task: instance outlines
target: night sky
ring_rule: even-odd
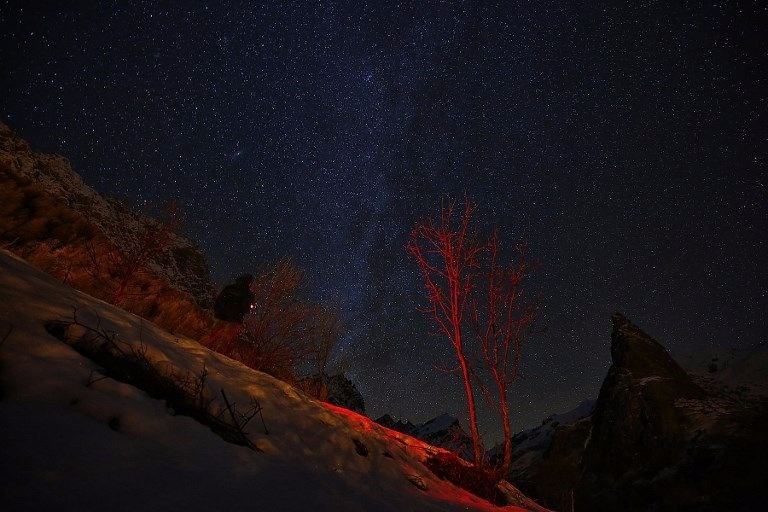
[[[462,389],[456,377],[433,369],[450,363],[451,349],[415,307],[425,300],[420,275],[403,248],[413,222],[436,209],[445,194],[476,199],[482,228],[498,225],[508,245],[526,239],[540,268],[534,283],[544,302],[539,331],[526,345],[522,375],[513,392],[514,430],[536,424],[548,413],[565,411],[597,393],[610,362],[610,314],[619,309],[666,345],[676,358],[705,353],[721,346],[744,350],[766,342],[768,304],[768,14],[765,2],[611,2],[537,2],[445,3],[227,2],[105,2],[103,7],[51,7],[79,2],[0,2],[0,118],[40,150],[65,154],[89,185],[138,205],[177,198],[187,214],[187,231],[208,256],[219,286],[261,261],[290,255],[306,270],[312,296],[340,305],[351,328],[338,352],[364,396],[371,417],[390,412],[419,422],[443,412],[465,417]],[[498,432],[485,417],[481,428],[489,439]]]

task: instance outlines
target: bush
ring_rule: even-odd
[[[204,343],[212,349],[239,361],[252,368],[269,374],[294,385],[300,385],[299,374],[321,375],[325,372],[333,349],[341,336],[342,325],[335,311],[308,300],[303,292],[304,282],[303,272],[290,260],[285,259],[273,264],[262,265],[256,273],[250,288],[254,295],[253,307],[245,317],[242,324],[231,324],[241,327],[233,328],[222,325],[215,330]],[[323,390],[317,387],[317,396],[311,392],[316,389],[309,386],[308,390],[313,397],[322,398]]]
[[[505,500],[497,488],[497,484],[501,481],[500,475],[495,471],[471,465],[453,453],[441,451],[427,459],[426,465],[436,476],[468,491],[477,496],[497,505],[505,505]]]

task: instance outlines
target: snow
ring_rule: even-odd
[[[639,379],[635,379],[633,382],[634,385],[640,386],[644,386],[651,382],[658,382],[666,380],[667,379],[660,377],[662,376],[649,376],[651,377],[646,377]]]
[[[555,414],[547,417],[540,426],[521,432],[515,435],[516,439],[524,438],[513,445],[515,454],[522,453],[527,450],[534,449],[548,443],[556,427],[560,425],[568,425],[580,420],[590,415],[594,407],[595,401],[591,399],[586,399],[573,409],[567,412],[560,414]]]
[[[359,414],[312,400],[290,386],[204,348],[193,340],[174,336],[137,317],[63,285],[3,250],[0,256],[0,336],[11,323],[14,329],[0,349],[0,437],[3,441],[0,487],[4,510],[78,509],[133,510],[408,510],[431,511],[476,510],[524,510],[516,507],[496,507],[434,476],[422,463],[429,454],[441,451],[407,435],[392,431]],[[71,321],[74,307],[83,323],[97,323],[134,347],[143,344],[152,360],[197,375],[205,364],[209,374],[207,383],[211,390],[225,389],[230,399],[246,405],[253,396],[262,405],[268,436],[255,419],[249,426],[250,438],[262,452],[228,443],[191,417],[171,415],[164,401],[153,399],[138,388],[108,378],[86,385],[96,364],[47,332],[44,325],[51,320]],[[356,452],[354,438],[363,443],[370,453],[363,457]],[[421,479],[427,490],[420,490],[410,481]]]
[[[447,430],[458,422],[458,419],[448,414],[444,413],[417,427],[413,434],[417,437],[425,437],[431,434]]]

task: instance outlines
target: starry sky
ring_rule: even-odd
[[[412,223],[436,210],[443,195],[469,196],[479,203],[478,227],[500,226],[503,243],[526,240],[540,268],[532,283],[543,297],[539,328],[526,345],[521,377],[512,394],[515,430],[537,424],[549,413],[565,411],[597,393],[610,362],[610,314],[619,309],[665,344],[676,357],[695,357],[723,346],[743,351],[765,343],[768,306],[768,15],[765,2],[533,2],[100,2],[0,2],[0,118],[40,150],[65,154],[89,185],[137,205],[177,198],[186,212],[188,233],[208,255],[218,285],[265,260],[291,255],[306,271],[311,295],[341,307],[350,329],[338,350],[374,417],[389,412],[421,422],[443,412],[465,417],[462,389],[456,377],[434,368],[450,365],[451,349],[415,307],[425,302],[420,275],[403,248]],[[499,432],[485,412],[480,427],[488,440]]]

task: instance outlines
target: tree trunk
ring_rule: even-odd
[[[509,411],[506,396],[506,390],[500,390],[500,400],[501,414],[503,425],[504,442],[503,449],[503,459],[501,468],[503,477],[506,477],[511,463],[512,448],[511,437],[511,430],[509,420]]]
[[[470,378],[469,365],[462,351],[457,347],[457,356],[459,360],[468,404],[469,420],[470,434],[473,444],[473,448],[474,464],[479,467],[483,465],[483,459],[482,446],[477,425],[476,406]]]

